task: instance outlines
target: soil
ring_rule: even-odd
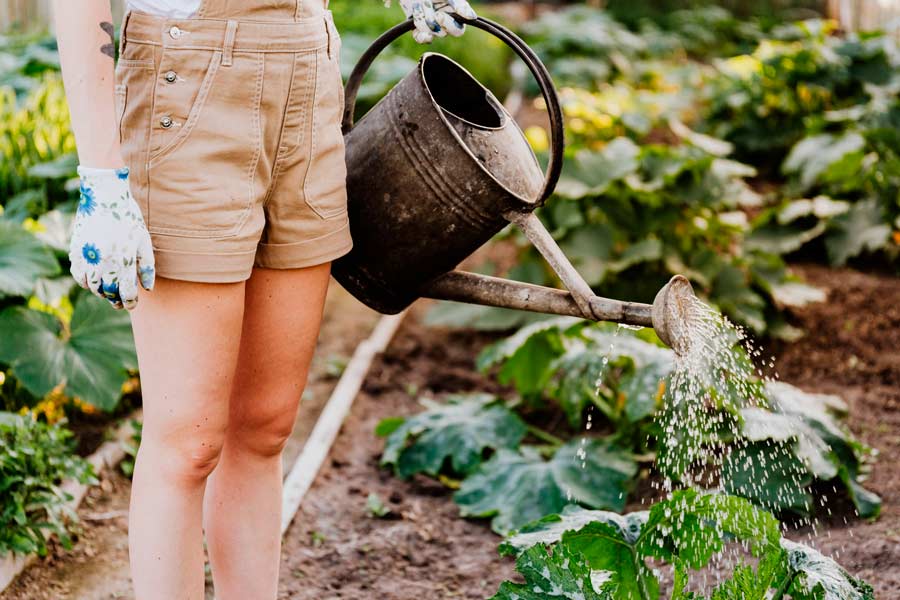
[[[387,352],[374,364],[325,465],[303,503],[284,541],[280,599],[317,600],[340,598],[388,598],[394,600],[420,600],[424,598],[483,599],[493,594],[501,581],[513,575],[513,561],[500,559],[496,551],[498,539],[484,524],[460,519],[449,489],[424,477],[402,482],[377,466],[382,443],[372,432],[382,418],[415,413],[421,409],[414,397],[478,390],[496,391],[497,385],[477,374],[472,361],[476,351],[492,338],[472,333],[429,329],[418,323],[421,309],[408,316]],[[373,518],[366,507],[368,495],[375,493],[392,513],[386,518]]]
[[[793,313],[793,323],[807,332],[804,338],[792,344],[779,343],[770,345],[777,359],[776,368],[781,379],[809,391],[840,395],[850,407],[847,424],[858,438],[878,451],[879,455],[865,487],[881,496],[883,502],[881,516],[873,523],[862,521],[849,514],[837,512],[830,518],[820,517],[817,535],[807,528],[790,537],[809,543],[808,535],[814,535],[812,542],[821,550],[832,555],[849,571],[873,584],[877,598],[887,600],[900,599],[900,303],[900,277],[866,274],[848,269],[830,269],[819,266],[805,266],[796,269],[810,283],[827,290],[828,300]]]
[[[374,365],[332,451],[331,460],[322,470],[285,539],[280,599],[381,598],[407,600],[426,598],[485,598],[494,593],[500,580],[515,577],[512,561],[496,555],[497,538],[485,523],[460,519],[449,489],[425,478],[401,481],[377,466],[382,443],[372,432],[382,418],[421,411],[414,397],[476,390],[504,392],[494,382],[475,373],[474,356],[493,336],[423,327],[419,321],[424,308],[418,307],[407,319],[386,353]],[[834,501],[832,517],[787,534],[833,556],[852,573],[872,583],[880,600],[900,599],[900,323],[900,279],[811,266],[796,269],[811,283],[828,290],[828,301],[792,313],[793,322],[809,333],[793,344],[770,343],[781,378],[809,391],[840,394],[849,404],[848,425],[862,441],[880,450],[880,457],[866,486],[883,498],[882,516],[872,524],[859,519],[841,501]],[[391,512],[388,518],[373,518],[366,509],[367,497],[374,492]],[[640,509],[639,497],[628,508]]]

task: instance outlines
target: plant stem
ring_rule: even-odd
[[[566,441],[558,437],[535,426],[529,424],[527,427],[527,431],[536,438],[542,441],[557,447],[562,446]]]
[[[793,573],[788,573],[783,580],[776,590],[775,593],[770,600],[783,600],[784,596],[793,580]]]

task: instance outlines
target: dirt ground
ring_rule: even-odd
[[[381,418],[419,411],[414,395],[476,390],[503,391],[476,373],[473,364],[477,350],[490,340],[490,336],[425,328],[418,321],[421,310],[412,313],[383,357],[375,365],[333,449],[330,463],[322,470],[285,540],[280,599],[382,598],[401,600],[428,598],[484,598],[492,595],[500,581],[513,576],[513,562],[496,555],[497,538],[484,523],[461,520],[447,488],[423,478],[403,483],[377,467],[382,442],[371,433]],[[832,555],[851,572],[873,583],[879,600],[900,599],[900,356],[900,279],[817,267],[798,268],[812,283],[828,290],[828,301],[795,313],[794,322],[809,331],[807,337],[793,344],[770,344],[781,378],[806,390],[840,394],[850,404],[849,426],[860,439],[880,450],[880,457],[867,487],[883,497],[882,517],[873,523],[861,521],[845,508],[813,527],[792,532],[789,537],[811,544]],[[366,508],[366,497],[374,491],[393,513],[389,519],[372,518]]]
[[[814,545],[834,557],[848,570],[872,583],[880,600],[900,599],[900,277],[868,275],[847,269],[838,270],[811,266],[798,269],[808,281],[829,291],[827,301],[797,312],[794,322],[808,333],[804,338],[794,344],[775,344],[771,346],[777,358],[777,370],[781,379],[809,391],[838,394],[849,404],[848,425],[860,440],[878,450],[879,455],[866,487],[880,495],[883,502],[881,517],[871,524],[837,511],[832,518],[821,517],[817,534],[807,529],[791,537]]]

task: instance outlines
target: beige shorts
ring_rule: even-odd
[[[131,168],[131,187],[153,240],[157,272],[162,277],[205,282],[233,282],[247,279],[254,265],[273,268],[297,268],[326,263],[348,252],[351,247],[346,201],[344,145],[340,129],[343,95],[339,66],[340,40],[329,11],[292,21],[263,22],[222,19],[168,19],[131,11],[124,19],[120,57],[116,69],[116,96],[120,138],[126,163]]]

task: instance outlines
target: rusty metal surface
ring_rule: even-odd
[[[445,57],[429,53],[422,58],[418,68],[409,74],[345,136],[348,171],[347,181],[353,250],[333,265],[336,279],[366,304],[385,314],[399,312],[419,296],[418,289],[430,280],[450,270],[505,226],[504,213],[528,203],[487,173],[478,158],[468,149],[431,95],[424,73],[435,79],[445,77],[468,82],[467,93],[480,95],[479,110],[507,120],[506,124],[491,133],[507,146],[507,158],[521,169],[531,168],[539,182],[542,176],[528,144],[506,114],[497,115],[500,105],[486,101],[490,94],[463,69]],[[475,96],[469,102],[479,104]]]
[[[589,311],[587,317],[571,293],[561,290],[494,277],[458,271],[453,271],[438,278],[423,289],[423,297],[465,302],[543,313],[578,317],[596,321],[608,321],[646,327],[652,327],[651,305],[613,300],[594,295],[588,299]]]

